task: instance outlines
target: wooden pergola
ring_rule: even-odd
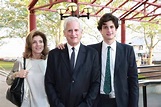
[[[125,32],[126,34],[125,24],[126,20],[136,21],[143,22],[153,23],[157,24],[161,24],[160,18],[161,20],[161,0],[123,0],[118,2],[118,0],[107,0],[107,2],[104,2],[100,3],[100,1],[94,0],[53,0],[49,0],[45,3],[47,4],[39,5],[38,5],[40,0],[30,0],[30,2],[28,6],[29,14],[29,27],[30,31],[36,28],[36,17],[35,12],[39,10],[44,11],[57,12],[55,5],[56,6],[60,5],[65,2],[68,3],[72,2],[76,3],[78,7],[76,11],[75,12],[80,15],[84,15],[85,14],[83,10],[81,10],[79,9],[88,5],[91,6],[94,11],[91,14],[90,12],[90,17],[99,17],[103,15],[101,13],[104,11],[110,12],[119,18],[121,22],[121,42],[124,43],[125,43]],[[68,8],[66,11],[66,13],[70,13]],[[88,1],[90,2],[87,2]]]

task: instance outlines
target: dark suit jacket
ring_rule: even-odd
[[[117,107],[138,107],[139,90],[138,81],[138,77],[137,68],[134,51],[132,46],[126,45],[127,44],[122,44],[117,42],[116,47],[116,56],[115,60],[114,75],[114,83],[115,95],[116,99]],[[97,44],[91,45],[88,46],[95,48],[99,53],[100,61],[100,65],[102,62],[101,54],[102,50],[102,42]],[[96,102],[99,101],[99,95],[98,98]],[[99,105],[97,106],[99,107]]]
[[[67,45],[65,45],[65,49],[63,50],[57,49],[57,48],[50,51],[49,54],[47,63],[47,67],[45,77],[45,87],[49,102],[51,107],[91,107],[96,97],[99,90],[100,80],[100,67],[98,53],[95,49],[88,47],[85,46],[81,44],[80,47],[78,54],[76,63],[74,71],[72,73],[71,71],[69,59],[68,50]]]

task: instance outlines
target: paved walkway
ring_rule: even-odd
[[[159,89],[160,89],[161,85],[148,85],[147,88],[147,107],[161,107],[161,93]],[[143,98],[142,89],[140,86],[139,92],[140,90],[139,99],[139,107],[144,107],[143,104]]]
[[[154,93],[152,94],[148,94],[147,97],[147,107],[161,107],[161,94],[158,94]],[[143,103],[142,94],[140,94],[139,99],[139,107],[143,107]]]
[[[0,107],[17,107],[11,103],[7,100],[6,99],[5,95],[6,97],[6,91],[8,87],[8,84],[7,86],[5,79],[6,81],[6,77],[5,77],[1,75],[0,76]]]
[[[5,97],[7,88],[8,88],[8,84],[7,86],[5,79],[6,81],[6,77],[5,77],[1,75],[0,76],[0,107],[17,107],[15,106],[7,100],[6,99]],[[161,99],[160,101],[161,97],[161,92],[160,94],[152,93],[148,93],[147,98],[148,96],[147,100],[148,104],[148,107],[161,107],[161,101],[160,103]],[[139,107],[143,107],[142,93],[140,93],[139,103]],[[140,91],[143,91],[141,89],[140,87]],[[147,88],[148,90],[148,87]]]

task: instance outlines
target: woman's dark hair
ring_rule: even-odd
[[[100,19],[98,23],[97,29],[100,30],[101,30],[103,25],[105,25],[105,22],[110,21],[112,21],[114,23],[116,30],[119,26],[119,22],[118,24],[119,19],[110,13],[107,13],[103,15]]]
[[[34,30],[30,32],[26,38],[25,51],[23,55],[25,58],[32,58],[32,43],[33,37],[38,36],[40,36],[43,40],[44,46],[44,50],[42,52],[41,59],[46,59],[47,55],[49,51],[48,47],[47,46],[47,42],[46,35],[43,33],[39,31],[35,30]]]

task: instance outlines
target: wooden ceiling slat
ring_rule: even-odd
[[[55,5],[59,3],[66,2],[74,2],[78,4],[79,6],[90,5],[94,8],[95,8],[95,13],[91,13],[90,16],[93,17],[100,17],[101,15],[100,13],[105,9],[103,8],[107,8],[111,9],[113,14],[117,14],[118,12],[118,10],[120,10],[119,15],[120,13],[120,19],[128,20],[132,20],[144,22],[155,22],[157,17],[159,19],[161,19],[161,17],[160,13],[155,13],[157,10],[160,11],[159,9],[161,9],[161,3],[157,3],[158,0],[150,0],[152,1],[146,0],[127,0],[120,4],[119,6],[115,7],[112,5],[110,4],[116,1],[112,0],[109,1],[104,4],[99,4],[98,5],[97,0],[92,0],[89,2],[78,0],[48,0],[49,3],[48,3],[44,5],[38,6],[36,7],[38,0],[30,0],[30,2],[28,6],[29,11],[40,10],[47,11],[56,12],[56,9],[52,8]],[[122,6],[126,6],[125,5],[130,2],[136,2],[136,4],[130,8],[128,9],[126,9]],[[147,14],[147,9],[150,8],[151,9]],[[84,14],[82,10],[80,13],[80,15]],[[149,7],[155,7],[152,9]],[[149,20],[145,19],[148,18],[149,18]],[[141,11],[140,9],[141,7]]]

